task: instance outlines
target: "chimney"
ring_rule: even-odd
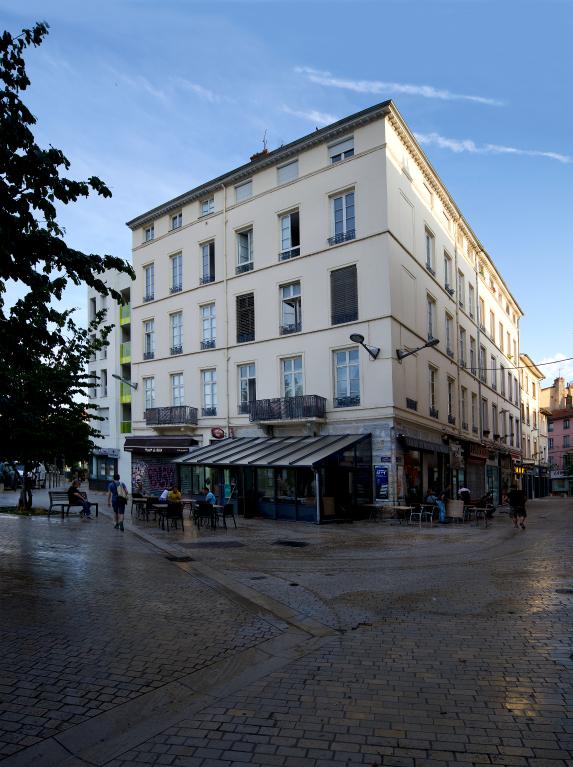
[[[269,154],[269,151],[266,147],[262,150],[250,156],[250,161],[253,162]]]
[[[568,409],[573,409],[573,399],[572,395],[567,395],[565,398],[565,407]]]

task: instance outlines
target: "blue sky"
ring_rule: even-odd
[[[130,257],[130,234],[124,221],[241,163],[261,147],[265,131],[270,150],[319,126],[392,97],[469,222],[496,263],[526,314],[522,324],[522,349],[538,361],[573,356],[572,289],[571,271],[573,151],[570,42],[573,29],[573,10],[569,2],[516,0],[367,2],[339,0],[231,2],[180,0],[100,0],[96,4],[74,0],[0,0],[0,26],[12,32],[46,19],[52,28],[44,44],[28,56],[32,86],[25,99],[38,119],[37,138],[65,150],[77,178],[97,174],[112,188],[113,200],[87,200],[61,211],[69,244],[90,251]],[[74,287],[66,295],[70,305],[83,306],[85,294]],[[572,363],[547,369],[550,379],[559,371],[573,381]]]

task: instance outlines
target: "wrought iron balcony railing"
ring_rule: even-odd
[[[143,359],[145,360],[149,360],[154,358],[154,351],[145,351],[143,354]]]
[[[176,345],[171,347],[170,348],[170,355],[178,355],[182,353],[183,351],[182,345]]]
[[[169,407],[164,407],[148,408],[145,412],[145,417],[146,425],[152,426],[189,425],[197,425],[198,419],[198,411],[196,407],[182,406],[171,406]]]
[[[456,421],[456,419],[454,415],[450,414],[448,416],[448,423],[451,425],[455,425]]]
[[[171,294],[177,293],[182,291],[182,285],[183,284],[179,283],[171,286],[170,291]]]
[[[283,251],[279,253],[279,261],[287,260],[296,257],[300,256],[300,247],[295,247],[288,250]]]
[[[333,245],[338,244],[355,239],[356,236],[355,229],[350,229],[345,232],[339,233],[329,238],[328,239],[328,244],[332,246]]]
[[[288,324],[282,324],[280,327],[280,334],[285,335],[300,332],[302,327],[301,321],[296,322]]]
[[[210,339],[203,339],[200,343],[200,348],[203,350],[208,349],[212,349],[216,347],[216,341],[215,337]]]
[[[143,302],[148,302],[154,300],[154,293],[148,293],[143,296]]]
[[[203,407],[202,410],[202,416],[205,417],[212,417],[217,415],[217,407]]]
[[[409,409],[416,411],[417,409],[418,404],[416,400],[410,398],[406,398],[406,407]]]
[[[430,407],[429,409],[429,413],[430,417],[436,418],[436,420],[439,416],[439,412],[436,408]]]
[[[301,395],[292,397],[254,400],[250,405],[249,420],[253,422],[268,421],[301,420],[312,418],[324,419],[326,415],[326,398],[316,395]]]
[[[253,262],[247,262],[249,263],[244,263],[237,266],[236,269],[236,274],[238,275],[253,270],[254,266]]]
[[[203,285],[208,284],[214,281],[215,279],[215,275],[213,274],[206,274],[200,277],[200,284]]]
[[[355,395],[352,396],[335,397],[333,403],[335,408],[352,407],[360,405],[360,395]]]

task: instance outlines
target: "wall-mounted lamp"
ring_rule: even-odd
[[[429,340],[423,345],[415,349],[410,351],[406,351],[401,349],[396,349],[396,354],[399,361],[424,349],[424,348],[433,347],[439,344],[439,339],[433,338]]]
[[[354,333],[349,336],[350,340],[363,346],[365,349],[374,360],[377,358],[380,352],[380,348],[368,345],[364,341],[364,337],[362,334]]]
[[[138,386],[137,382],[133,383],[116,374],[111,374],[112,377],[129,386],[135,390],[139,387]]]

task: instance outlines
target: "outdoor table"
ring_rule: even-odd
[[[409,511],[410,515],[414,507],[410,505],[394,505],[387,507],[395,511],[394,519],[396,519],[401,523],[406,519],[406,515]]]
[[[368,520],[378,522],[378,516],[379,512],[382,513],[385,507],[379,504],[371,503],[367,503],[365,504],[361,504],[361,508],[369,509],[369,515]]]

